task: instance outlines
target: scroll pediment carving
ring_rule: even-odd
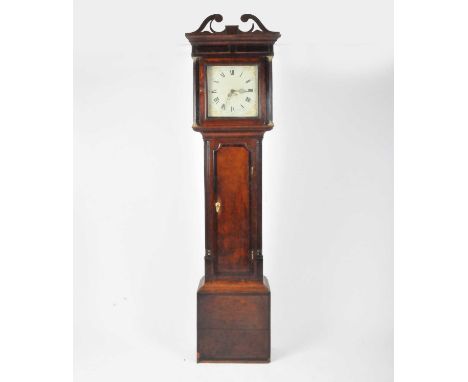
[[[213,22],[220,23],[223,21],[223,16],[220,14],[212,14],[205,19],[197,30],[187,35],[204,34],[233,34],[256,33],[276,33],[278,32],[273,32],[267,29],[264,25],[255,15],[249,14],[243,14],[240,18],[243,23],[247,23],[252,22],[250,28],[247,30],[241,30],[238,25],[226,25],[223,30],[216,30],[213,26]]]
[[[218,23],[222,22],[223,18],[221,14],[213,14],[207,17],[206,17],[204,21],[203,21],[198,29],[191,33],[218,33],[212,28],[212,24],[214,20]],[[208,26],[208,31],[207,29]]]

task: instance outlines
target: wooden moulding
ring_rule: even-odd
[[[207,17],[196,31],[184,34],[192,46],[192,56],[195,57],[204,55],[208,56],[213,54],[218,55],[242,55],[259,54],[273,56],[273,45],[280,36],[280,32],[273,32],[267,29],[257,17],[251,14],[245,14],[241,16],[241,20],[245,23],[252,21],[251,29],[244,31],[240,30],[238,25],[226,25],[224,30],[219,31],[213,30],[212,23],[215,22],[220,23],[223,19],[222,15],[218,14],[214,14]]]

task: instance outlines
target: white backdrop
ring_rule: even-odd
[[[159,3],[148,0],[81,0],[75,2],[75,372],[76,382],[165,381],[283,381],[392,382],[393,376],[393,3],[389,0],[279,2],[242,0],[213,6],[213,1]],[[272,289],[272,363],[264,365],[222,364],[196,364],[196,288],[203,271],[204,240],[203,169],[203,147],[201,135],[192,131],[192,63],[189,44],[183,33],[195,30],[207,15],[221,12],[227,24],[238,24],[242,13],[253,13],[271,30],[282,32],[273,61],[275,128],[266,134],[263,144],[263,239],[264,269]]]

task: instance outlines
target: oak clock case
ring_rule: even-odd
[[[194,114],[193,129],[202,134],[204,142],[205,184],[205,274],[201,279],[197,293],[197,362],[270,362],[270,314],[271,294],[267,278],[263,276],[262,226],[262,139],[265,132],[273,128],[272,115],[272,68],[273,46],[281,34],[268,30],[256,16],[247,14],[241,16],[244,31],[236,25],[226,25],[224,30],[214,31],[213,22],[220,23],[223,19],[221,15],[216,14],[207,17],[196,31],[185,34],[192,46],[194,90]]]

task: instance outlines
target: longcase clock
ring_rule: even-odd
[[[271,296],[269,284],[263,273],[262,232],[262,139],[265,132],[273,128],[272,115],[272,68],[273,46],[281,34],[267,30],[257,17],[249,14],[241,15],[241,21],[251,28],[243,32],[238,26],[227,25],[224,30],[218,32],[213,29],[213,22],[222,22],[222,15],[216,14],[206,18],[197,30],[186,35],[192,46],[194,89],[194,118],[193,129],[202,134],[204,142],[205,186],[205,274],[202,278],[197,293],[197,362],[270,362],[270,308]]]

